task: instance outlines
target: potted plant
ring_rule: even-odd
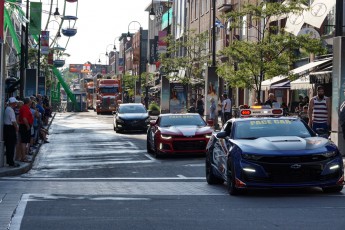
[[[158,116],[160,113],[160,109],[159,105],[154,102],[153,102],[149,105],[148,112],[149,110],[149,115],[156,116]]]

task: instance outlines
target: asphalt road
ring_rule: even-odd
[[[168,157],[156,160],[146,152],[146,135],[142,133],[117,134],[113,131],[111,115],[96,115],[93,111],[83,113],[62,113],[56,115],[50,130],[50,143],[42,146],[31,171],[23,176],[0,178],[0,216],[4,223],[0,223],[0,229],[96,229],[100,230],[109,229],[246,229],[345,229],[345,190],[338,194],[324,194],[319,188],[305,189],[263,190],[251,191],[241,197],[232,197],[227,194],[225,185],[211,186],[206,183],[204,176],[204,158],[199,156],[175,157]]]

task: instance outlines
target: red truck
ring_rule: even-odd
[[[86,83],[85,89],[87,97],[87,108],[90,109],[94,109],[93,105],[94,105],[93,101],[94,101],[96,91],[95,90],[94,82],[90,82]]]
[[[110,113],[116,110],[118,103],[121,99],[121,93],[122,91],[121,84],[120,80],[114,79],[99,79],[97,80],[96,93],[97,93],[96,110],[97,114],[106,113]]]

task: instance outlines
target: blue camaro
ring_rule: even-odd
[[[229,120],[220,132],[213,134],[207,146],[206,159],[206,177],[208,184],[221,184],[227,182],[228,191],[232,196],[240,193],[248,188],[277,188],[300,187],[321,187],[324,192],[339,192],[343,189],[344,177],[344,173],[342,157],[336,145],[327,139],[320,137],[309,128],[307,124],[302,121],[298,118],[288,117],[251,117],[247,118],[238,118]]]

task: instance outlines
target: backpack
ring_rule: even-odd
[[[339,111],[339,121],[340,125],[345,125],[345,100],[341,105]]]

